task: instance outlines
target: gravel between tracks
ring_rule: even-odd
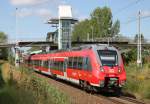
[[[75,87],[59,81],[57,81],[53,79],[46,77],[48,76],[42,76],[44,75],[37,74],[38,76],[43,78],[47,78],[50,84],[63,92],[67,94],[70,98],[69,98],[71,102],[71,104],[116,104],[111,101],[106,99],[105,99],[102,97],[95,96],[91,94],[87,93],[84,91],[80,89]]]

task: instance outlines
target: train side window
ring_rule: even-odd
[[[38,60],[38,66],[41,66],[41,60]]]
[[[78,69],[82,69],[83,67],[83,58],[82,57],[78,57]]]
[[[90,59],[87,57],[86,56],[83,60],[83,69],[87,71],[91,71],[92,69]]]
[[[34,61],[33,59],[32,64],[35,65],[35,60]]]
[[[59,69],[60,67],[59,66],[60,62],[56,61],[55,64],[55,69],[57,70],[61,70]]]
[[[36,67],[36,62],[38,61],[34,60],[34,64]]]
[[[63,66],[64,62],[62,61],[60,62],[59,63],[59,70],[62,71],[63,71],[63,67],[64,65]]]
[[[48,68],[48,61],[43,61],[43,66],[46,68]]]
[[[37,60],[37,66],[40,66],[40,62],[41,61]]]
[[[69,57],[68,62],[68,68],[73,68],[73,57]]]
[[[50,60],[50,68],[53,69],[54,65],[54,61],[52,60]]]
[[[35,60],[35,64],[37,67],[38,63],[38,60]]]
[[[34,60],[34,64],[36,67],[37,60]]]
[[[30,60],[29,65],[33,65],[33,60]]]
[[[37,60],[34,61],[35,67],[37,64]]]
[[[55,61],[53,59],[52,69],[55,69]]]
[[[52,68],[56,70],[57,68],[58,70],[57,66],[58,68],[58,64],[55,60],[54,62],[54,67]]]
[[[32,61],[34,66],[35,66],[35,60]]]
[[[33,60],[32,63],[35,67],[35,60]]]
[[[87,62],[88,66],[87,70],[88,68],[88,71],[91,71],[92,70],[91,63],[90,59],[88,58]]]
[[[38,66],[38,60],[36,60],[36,66]]]
[[[52,60],[48,60],[48,67],[51,68],[52,62]]]
[[[73,68],[76,69],[78,68],[78,58],[76,57],[74,57],[73,64]]]

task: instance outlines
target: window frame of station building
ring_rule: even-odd
[[[71,21],[69,20],[63,20],[62,18],[62,25],[61,23],[62,27],[62,47],[63,49],[67,49],[67,48],[71,47],[71,42],[70,44],[71,38],[71,34],[70,36],[71,30],[70,26],[71,28]]]

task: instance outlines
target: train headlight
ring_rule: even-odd
[[[104,68],[102,67],[100,67],[100,71],[103,72],[104,72]]]
[[[118,67],[118,73],[121,73],[122,71],[121,67]]]

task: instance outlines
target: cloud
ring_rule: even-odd
[[[34,13],[38,16],[40,16],[45,18],[49,18],[51,15],[51,11],[47,9],[43,8],[42,8],[38,10]]]
[[[46,19],[49,18],[50,18],[51,14],[52,14],[50,10],[45,8],[34,9],[24,8],[20,8],[22,9],[18,9],[17,12],[17,16],[21,18],[32,16],[38,16]]]
[[[15,6],[28,6],[32,5],[30,6],[35,5],[40,5],[45,3],[49,3],[55,5],[63,4],[67,2],[64,0],[10,0],[11,4]]]
[[[33,15],[33,11],[31,9],[23,8],[18,10],[17,11],[17,16],[22,18],[25,17],[32,16]]]
[[[141,16],[144,17],[149,17],[150,15],[150,11],[146,10],[147,11],[141,11]]]
[[[18,6],[27,5],[33,5],[42,4],[49,1],[50,0],[10,0],[11,4],[14,5]]]
[[[86,19],[89,19],[89,16],[83,15],[80,16],[76,19],[79,19],[79,21],[82,21]]]
[[[72,10],[73,14],[74,17],[75,15],[75,19],[76,18],[80,21],[87,19],[89,19],[89,16],[85,15],[84,14],[80,12],[81,11],[76,8],[73,8],[73,12]]]

